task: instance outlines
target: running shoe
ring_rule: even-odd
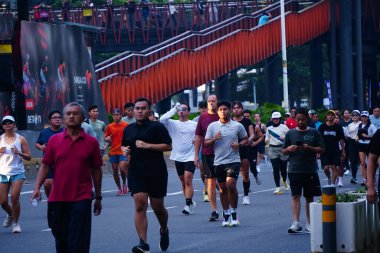
[[[193,214],[194,213],[194,209],[196,206],[195,200],[194,202],[193,200],[191,205],[185,205],[182,211],[182,214],[187,215]]]
[[[356,178],[352,178],[350,182],[352,183],[350,184],[358,184],[358,182]]]
[[[12,226],[12,232],[15,233],[21,233],[22,231],[20,226],[19,223],[13,223]]]
[[[3,227],[4,227],[6,228],[11,226],[13,222],[13,217],[9,215],[6,215],[6,216],[3,223]]]
[[[166,251],[168,249],[169,245],[169,230],[167,227],[166,232],[162,232],[160,228],[160,239],[159,246],[161,251]]]
[[[251,203],[249,197],[250,196],[243,196],[243,200],[242,204],[245,205],[250,205]]]
[[[298,233],[302,232],[302,228],[299,222],[297,221],[293,221],[292,225],[289,227],[288,232],[289,233]]]
[[[207,192],[203,191],[203,202],[209,202],[209,198]]]
[[[217,221],[219,218],[219,213],[218,215],[217,211],[213,211],[211,214],[210,219],[209,217],[209,221]]]
[[[225,227],[230,226],[231,220],[231,216],[229,212],[223,212],[223,216],[222,227]]]
[[[125,184],[122,189],[122,194],[124,195],[128,194],[129,190],[127,186]]]
[[[367,184],[367,180],[365,179],[363,179],[361,183],[361,186],[366,186]]]
[[[140,240],[139,244],[133,247],[132,250],[133,253],[150,253],[150,249],[149,245],[142,240],[140,238]]]
[[[344,175],[349,175],[350,174],[350,170],[346,170],[344,173]]]
[[[305,233],[311,233],[311,228],[310,224],[305,224],[305,225],[304,229]]]
[[[283,194],[283,192],[280,187],[277,187],[273,193],[274,194],[279,195]]]
[[[288,183],[281,178],[282,179],[280,179],[284,189],[287,191],[289,190],[289,186]]]
[[[118,190],[116,195],[118,196],[122,196],[123,195],[123,191],[120,189]]]
[[[237,218],[237,214],[238,213],[235,212],[231,213],[231,219],[229,227],[230,226],[236,226],[240,225],[240,222],[238,216]]]
[[[338,180],[337,186],[339,187],[343,187],[343,182],[342,177],[339,177]]]
[[[257,172],[260,173],[261,171],[260,165],[257,165],[256,168]]]
[[[262,182],[261,181],[257,175],[255,178],[255,180],[257,185],[261,185]]]

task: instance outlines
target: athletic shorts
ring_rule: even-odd
[[[367,156],[369,153],[369,144],[359,143],[358,144],[359,152],[362,152],[366,154]]]
[[[257,158],[258,149],[256,145],[255,147],[249,147],[248,150],[248,159],[251,160],[256,160]]]
[[[320,158],[322,166],[330,165],[339,166],[341,162],[341,156],[340,154],[328,152],[327,154],[326,152],[322,154]]]
[[[218,183],[225,183],[227,177],[231,177],[237,179],[238,179],[239,174],[240,172],[240,168],[241,164],[239,163],[228,163],[230,164],[216,165],[215,167],[217,179]]]
[[[121,155],[111,155],[109,161],[111,163],[119,163],[123,161],[128,161],[128,160],[127,156]]]
[[[26,178],[24,173],[20,173],[20,174],[9,176],[4,175],[0,175],[0,183],[3,184],[11,184],[16,181],[22,180],[23,182]]]
[[[288,177],[289,179],[292,196],[301,196],[303,192],[303,197],[308,197],[321,196],[321,188],[319,178],[317,173],[310,174],[292,173],[288,173]]]
[[[134,175],[129,173],[128,176],[128,185],[133,197],[133,194],[142,192],[144,193],[148,193],[149,196],[155,198],[162,198],[166,196],[167,192],[168,176],[167,172],[162,174],[153,176],[142,176]]]
[[[202,157],[202,161],[204,169],[205,177],[206,178],[213,179],[211,178],[216,178],[216,176],[214,164],[214,155],[204,155],[203,153]]]
[[[261,142],[257,145],[257,149],[258,153],[263,154],[265,154],[265,142],[263,141]]]
[[[278,158],[282,161],[287,161],[289,157],[289,155],[284,155],[282,152],[282,146],[277,147],[271,146],[270,145],[268,155],[271,160],[273,159],[273,160]]]
[[[239,152],[240,158],[241,160],[246,159],[248,159],[248,151],[249,147],[247,146],[243,146],[245,147],[239,147]]]
[[[186,171],[191,173],[194,174],[195,168],[194,162],[193,161],[183,162],[175,161],[175,165],[178,176],[183,176],[185,172]]]

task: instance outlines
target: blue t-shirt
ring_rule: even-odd
[[[372,124],[378,129],[380,129],[380,117],[376,118],[374,115],[370,115],[369,119],[370,119]]]
[[[41,131],[37,140],[36,143],[41,144],[39,145],[47,144],[50,137],[58,133],[61,133],[63,130],[63,128],[58,129],[60,130],[54,131],[50,127],[46,128]]]

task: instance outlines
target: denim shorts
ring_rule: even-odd
[[[123,161],[127,162],[128,160],[127,156],[121,155],[111,155],[109,161],[111,163],[119,163]]]
[[[26,178],[25,179],[25,175],[24,173],[20,173],[20,174],[9,176],[4,175],[0,175],[0,183],[2,184],[6,184],[10,183],[10,184],[16,181],[20,180],[24,181]]]

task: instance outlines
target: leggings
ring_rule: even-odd
[[[248,156],[250,170],[254,177],[257,177],[258,173],[256,166],[257,166],[257,147],[249,147]]]
[[[274,180],[276,187],[280,187],[280,174],[281,172],[281,176],[284,182],[286,182],[287,176],[287,162],[286,160],[284,161],[279,158],[275,158],[277,159],[271,159],[271,161],[273,169],[273,174]]]
[[[352,178],[355,179],[356,179],[357,172],[358,168],[358,164],[360,163],[359,158],[359,149],[358,144],[355,140],[351,139],[349,141],[349,154],[350,166],[352,174]]]

